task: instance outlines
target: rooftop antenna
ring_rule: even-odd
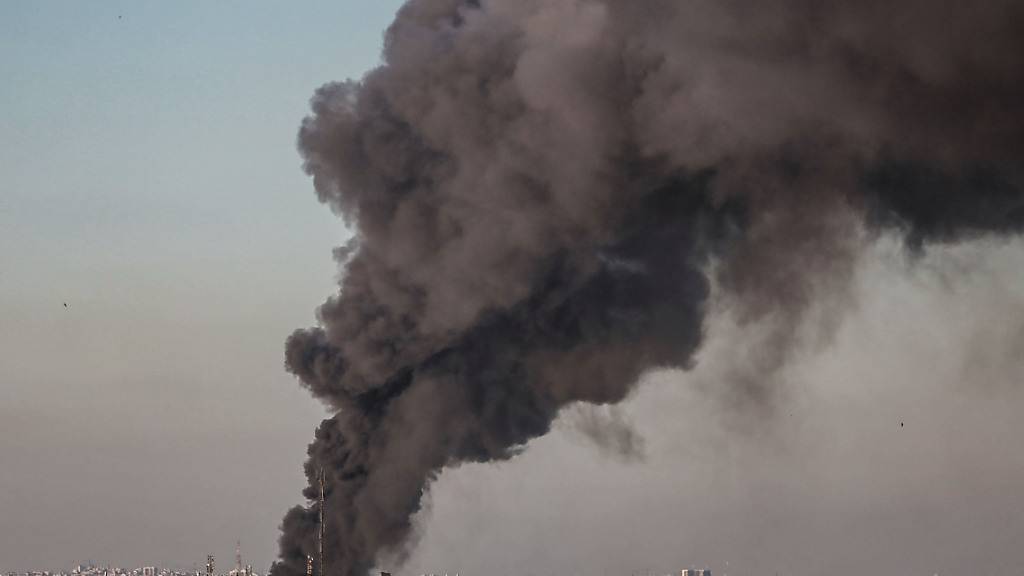
[[[321,465],[319,477],[319,486],[320,490],[319,501],[319,536],[318,547],[320,567],[320,576],[326,576],[323,549],[323,544],[325,529],[324,515],[325,493],[325,474],[324,469]]]
[[[236,545],[236,574],[241,575],[242,573],[242,561],[240,549],[240,539]]]

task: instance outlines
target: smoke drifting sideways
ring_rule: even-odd
[[[744,321],[796,318],[812,303],[845,287],[864,233],[896,228],[914,251],[981,235],[1017,233],[1024,225],[1024,5],[1012,0],[966,4],[949,1],[663,0],[413,0],[402,7],[385,37],[383,64],[360,80],[326,85],[317,91],[297,141],[320,199],[356,231],[355,244],[335,252],[343,267],[339,294],[318,308],[319,326],[294,332],[286,343],[286,367],[336,413],[317,429],[305,468],[311,505],[292,508],[284,520],[274,576],[304,574],[307,555],[316,555],[318,470],[327,470],[325,559],[330,574],[352,576],[367,573],[383,555],[400,562],[413,531],[410,522],[430,481],[446,466],[510,459],[530,440],[547,433],[559,410],[574,403],[615,404],[627,396],[643,371],[688,366],[701,341],[704,311],[712,285],[728,293]],[[756,403],[770,395],[770,379],[752,380],[743,393]]]

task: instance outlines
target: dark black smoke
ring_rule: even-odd
[[[400,559],[426,485],[445,465],[510,458],[530,440],[546,433],[560,409],[574,402],[609,404],[622,400],[644,370],[687,365],[700,340],[711,272],[745,319],[782,318],[773,363],[784,363],[788,327],[820,295],[843,290],[864,230],[898,229],[915,249],[977,235],[1012,233],[1024,227],[1024,4],[1014,1],[878,0],[820,2],[808,0],[413,0],[402,8],[386,36],[383,65],[358,82],[329,84],[317,91],[298,141],[319,197],[357,231],[356,244],[337,252],[344,267],[340,293],[319,308],[319,326],[295,332],[287,341],[286,367],[337,413],[322,423],[309,450],[307,499],[315,498],[317,470],[327,469],[327,565],[331,575],[364,575],[383,554]],[[315,550],[317,505],[287,513],[274,576],[299,576]],[[765,380],[750,379],[741,393],[755,401],[770,394]]]

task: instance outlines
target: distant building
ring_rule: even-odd
[[[142,576],[158,576],[157,571],[155,567],[143,567],[142,570]]]
[[[712,576],[711,570],[707,569],[685,569],[681,571],[681,576]]]

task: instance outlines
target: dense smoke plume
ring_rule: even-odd
[[[309,449],[307,498],[314,498],[317,470],[327,470],[325,557],[330,574],[365,574],[383,553],[401,556],[426,485],[444,466],[511,458],[529,440],[546,433],[559,410],[575,402],[612,404],[624,399],[644,370],[687,366],[701,341],[703,310],[712,283],[729,294],[741,322],[771,318],[777,328],[766,368],[784,363],[789,330],[810,303],[844,290],[865,231],[898,228],[913,250],[983,234],[1013,233],[1024,225],[1024,109],[1024,6],[1014,0],[963,3],[939,0],[833,2],[716,0],[413,0],[402,8],[386,36],[383,65],[358,82],[328,84],[316,92],[298,142],[320,198],[356,230],[355,243],[336,252],[344,267],[340,293],[319,308],[319,327],[294,332],[287,342],[286,365],[314,395],[337,411],[321,424]],[[293,508],[284,519],[276,576],[300,575],[315,552],[317,506]],[[768,380],[746,378],[738,395],[755,404],[769,401]]]

